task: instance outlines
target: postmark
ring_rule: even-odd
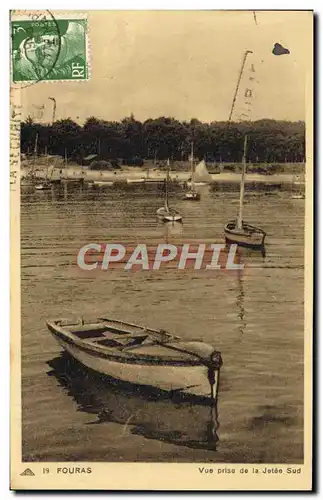
[[[18,84],[28,83],[32,84],[41,81],[72,81],[87,80],[89,74],[88,47],[88,27],[86,15],[75,16],[72,12],[69,18],[64,15],[54,15],[48,11],[39,12],[35,11],[27,14],[14,14],[11,19],[11,68],[12,82]]]

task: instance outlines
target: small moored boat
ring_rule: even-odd
[[[299,175],[295,175],[294,177],[293,175],[292,192],[292,199],[297,199],[297,200],[301,199],[305,199],[305,192],[304,185],[304,181],[301,180],[301,176]]]
[[[130,179],[132,178],[127,178],[126,180],[128,184],[140,184],[145,183],[145,178],[136,178]]]
[[[165,181],[165,199],[164,206],[157,209],[156,213],[158,217],[159,218],[164,221],[171,222],[178,222],[182,221],[182,217],[180,213],[174,209],[169,207],[168,199],[168,195],[169,173],[169,161],[168,159],[167,166],[167,175]]]
[[[265,231],[260,228],[244,222],[242,217],[244,200],[244,188],[246,168],[247,135],[245,136],[244,143],[244,149],[241,181],[240,186],[239,214],[236,221],[229,221],[224,228],[225,238],[227,242],[237,244],[237,245],[255,248],[263,248],[266,235]]]
[[[193,201],[199,201],[201,197],[200,194],[192,189],[186,193],[185,194],[183,198],[183,199]]]
[[[108,180],[94,180],[93,182],[92,180],[92,185],[96,186],[97,187],[109,187],[113,185],[114,183],[114,181]]]
[[[201,186],[208,184],[212,181],[212,177],[210,173],[208,171],[206,164],[204,160],[203,160],[196,166],[194,174],[194,180],[193,184],[196,185],[203,185]],[[192,187],[192,182],[191,185]]]
[[[245,179],[247,164],[247,144],[248,138],[246,133],[244,138],[244,142],[241,179],[240,184],[239,209],[238,216],[236,221],[229,221],[224,228],[225,237],[226,241],[232,243],[242,246],[254,248],[259,248],[264,256],[264,241],[267,233],[260,228],[246,223],[243,219],[244,193],[245,187]],[[243,59],[233,99],[229,117],[229,123],[231,121],[237,96],[239,91],[241,80],[247,59],[249,55],[253,52],[246,49]],[[252,96],[252,90],[249,89],[251,94],[250,97]],[[251,71],[254,71],[252,64]]]
[[[241,228],[237,227],[237,223],[235,219],[226,224],[225,229],[225,236],[227,241],[231,243],[237,244],[241,246],[256,247],[263,247],[266,233],[260,228],[253,226],[242,221]]]
[[[36,186],[34,186],[36,190],[50,190],[51,188],[51,182],[45,181],[46,182],[41,182],[34,185]]]
[[[60,320],[47,321],[47,326],[55,338],[66,351],[85,366],[101,373],[122,381],[140,385],[153,387],[164,391],[192,396],[216,398],[218,386],[219,372],[222,362],[220,353],[212,346],[203,342],[193,341],[184,341],[173,335],[162,330],[158,331],[133,324],[107,318],[100,318],[93,323],[76,322],[67,322]]]
[[[165,221],[172,222],[178,222],[182,221],[182,217],[180,213],[177,211],[167,206],[158,209],[156,213],[158,217]]]
[[[194,160],[193,141],[191,144],[191,153],[190,157],[191,167],[191,182],[190,189],[189,191],[185,193],[183,199],[193,201],[199,201],[201,197],[199,192],[196,191],[194,179],[195,175],[194,166]]]

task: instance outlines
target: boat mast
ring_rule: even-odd
[[[246,166],[246,162],[247,140],[247,135],[245,135],[244,140],[244,149],[242,165],[242,174],[240,186],[240,195],[239,212],[237,220],[237,228],[242,229],[243,204],[244,194],[244,189]],[[236,100],[240,85],[244,69],[248,55],[254,52],[250,50],[246,50],[244,55],[239,74],[232,103],[228,121],[231,122],[232,117]]]
[[[169,164],[170,166],[169,157],[167,160],[167,171],[165,187],[165,207],[167,211],[169,211],[168,198],[168,191],[169,173]]]
[[[48,180],[51,181],[54,171],[55,167],[56,160],[54,160],[54,161],[51,172],[50,176]]]
[[[34,173],[36,161],[37,155],[38,137],[38,133],[36,133],[34,149],[33,167],[32,168],[32,174],[31,176],[33,180],[35,176],[35,171]]]
[[[245,135],[244,140],[244,149],[242,163],[242,173],[240,187],[240,193],[239,212],[237,222],[237,228],[242,230],[243,211],[244,189],[245,182],[246,164],[247,141],[248,140],[247,135]]]
[[[233,113],[236,100],[239,89],[240,84],[244,68],[247,58],[248,54],[254,53],[250,50],[246,50],[243,59],[242,64],[240,70],[238,79],[231,107],[229,118],[229,122],[231,121],[232,115]]]
[[[195,188],[194,179],[194,144],[192,140],[191,145],[191,159],[190,157],[191,165],[191,186],[193,192]]]
[[[47,150],[47,146],[45,146],[45,150],[46,162],[46,179],[48,179],[49,171],[49,159]]]

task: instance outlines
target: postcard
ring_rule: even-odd
[[[122,10],[12,10],[10,18],[11,351],[11,490],[27,490],[270,491],[310,491],[312,486],[313,165],[313,11]]]

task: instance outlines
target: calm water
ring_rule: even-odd
[[[303,285],[304,201],[290,199],[288,193],[271,196],[249,196],[244,218],[264,228],[267,233],[266,257],[255,251],[244,251],[243,258],[248,268],[241,274],[227,272],[162,269],[158,271],[127,272],[122,270],[99,271],[94,274],[78,270],[76,260],[78,249],[88,242],[154,243],[163,242],[223,242],[223,224],[236,216],[237,194],[210,194],[208,188],[203,188],[201,203],[183,202],[179,193],[172,195],[172,205],[183,213],[184,225],[168,228],[156,222],[155,211],[161,204],[161,198],[152,192],[147,193],[134,186],[132,190],[124,191],[113,189],[93,193],[76,191],[67,195],[49,192],[23,193],[21,209],[22,297],[23,451],[24,461],[141,461],[224,462],[301,462],[303,457]],[[117,386],[74,363],[65,355],[47,330],[45,320],[49,318],[74,316],[95,317],[103,314],[174,332],[185,339],[200,338],[221,350],[224,363],[220,382],[217,424],[214,410],[206,406],[171,401]]]

